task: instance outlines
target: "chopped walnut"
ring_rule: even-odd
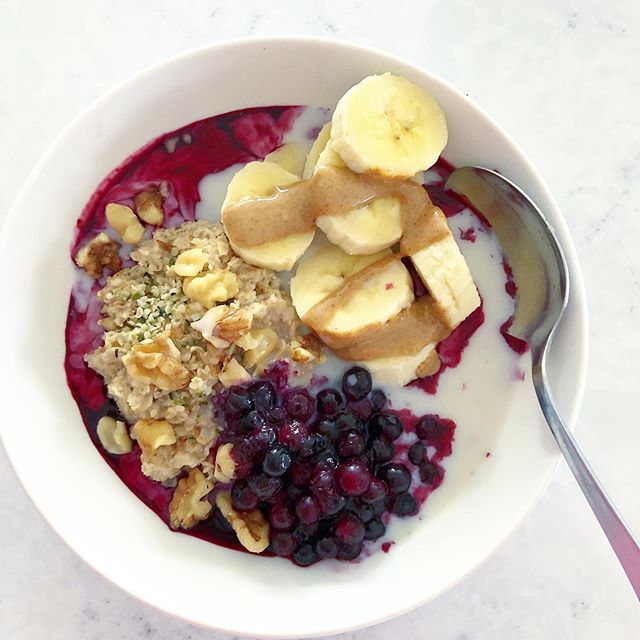
[[[190,470],[188,476],[181,478],[178,482],[169,506],[170,523],[173,528],[191,528],[198,522],[207,518],[212,508],[211,503],[206,499],[213,486],[213,482],[207,479],[200,469],[195,468]]]
[[[144,453],[150,454],[160,447],[175,444],[176,442],[176,435],[173,426],[165,420],[140,420],[133,425],[132,434],[137,441]]]
[[[238,363],[237,359],[233,358],[228,361],[219,375],[219,380],[224,386],[228,387],[245,382],[249,381],[251,377],[244,367]]]
[[[236,464],[231,454],[233,447],[232,443],[225,443],[219,447],[216,454],[214,474],[215,479],[223,483],[227,483],[236,477]]]
[[[158,188],[152,187],[142,192],[135,196],[134,201],[136,208],[137,215],[145,222],[154,226],[161,225],[164,219],[163,200],[163,196]]]
[[[424,377],[428,376],[433,375],[438,372],[441,362],[437,352],[434,348],[421,364],[417,367],[416,372],[416,377]]]
[[[223,302],[233,297],[238,293],[240,286],[240,281],[238,277],[235,273],[221,269],[209,272],[190,278],[186,278],[183,283],[183,290],[186,295],[193,300],[200,303],[208,309],[213,307],[219,302]]]
[[[246,512],[238,512],[232,506],[231,497],[228,492],[219,492],[216,496],[216,505],[226,520],[230,523],[236,534],[240,543],[249,551],[253,553],[260,553],[268,547],[269,543],[269,525],[265,520],[262,514],[259,510],[255,510]]]
[[[119,253],[120,246],[118,242],[111,239],[106,233],[101,232],[81,248],[76,255],[76,263],[88,273],[88,275],[97,280],[102,276],[103,269],[106,268],[114,272],[119,271],[122,266],[122,262]]]
[[[138,244],[141,240],[144,234],[144,228],[131,208],[125,205],[114,203],[109,203],[106,208],[105,214],[109,223],[113,228],[121,237],[123,241],[128,244]]]
[[[250,329],[253,318],[252,313],[247,309],[224,305],[219,305],[207,311],[203,317],[198,321],[191,323],[191,326],[200,332],[204,338],[217,348],[224,349],[241,339]]]
[[[256,341],[256,345],[246,351],[244,357],[244,365],[251,368],[256,367],[263,363],[267,358],[276,348],[278,344],[278,337],[275,331],[270,328],[251,329],[251,337]]]
[[[316,360],[322,360],[322,342],[313,334],[305,334],[298,337],[296,342],[292,343],[292,359],[296,362],[303,364]]]
[[[153,384],[164,391],[173,391],[187,387],[191,379],[191,372],[180,362],[181,358],[179,351],[169,336],[168,331],[152,340],[145,340],[132,348],[122,359],[124,365],[130,378],[149,384]]]
[[[120,455],[132,451],[132,441],[127,430],[125,423],[110,416],[104,416],[98,421],[97,428],[97,434],[100,441],[105,450],[111,454]]]
[[[192,248],[184,251],[179,254],[174,265],[173,270],[178,276],[185,277],[192,277],[198,275],[203,269],[207,263],[208,259],[207,255],[203,249],[199,248]]]

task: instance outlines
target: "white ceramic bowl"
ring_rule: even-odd
[[[334,105],[344,91],[368,74],[389,71],[404,75],[433,92],[445,110],[451,136],[444,156],[457,165],[477,163],[500,170],[530,193],[553,223],[567,256],[572,282],[571,298],[551,356],[552,376],[562,414],[573,423],[582,393],[586,356],[586,317],[582,280],[573,246],[560,211],[538,173],[502,129],[463,95],[429,73],[383,53],[342,42],[309,38],[268,38],[233,41],[203,48],[152,67],[95,103],[64,131],[37,165],[15,203],[3,231],[0,270],[5,275],[4,302],[0,333],[5,339],[2,439],[14,468],[31,498],[57,533],[92,567],[129,593],[161,609],[193,622],[241,634],[296,637],[328,634],[368,625],[403,613],[448,589],[486,558],[525,517],[552,477],[559,455],[533,401],[528,397],[524,417],[511,417],[492,446],[492,462],[481,467],[464,490],[448,496],[446,481],[439,491],[439,510],[399,539],[391,554],[377,554],[361,564],[301,569],[283,560],[252,557],[171,532],[122,484],[92,446],[66,385],[63,369],[65,315],[73,275],[68,249],[75,220],[97,184],[123,158],[157,135],[205,117],[244,107],[278,104]]]

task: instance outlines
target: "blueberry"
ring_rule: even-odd
[[[395,451],[394,445],[382,440],[374,440],[371,445],[371,449],[374,460],[378,464],[389,462],[393,458]]]
[[[430,486],[437,486],[440,482],[442,474],[439,467],[431,462],[425,461],[420,466],[419,471],[422,482]]]
[[[263,471],[268,475],[274,477],[282,476],[290,468],[292,461],[291,454],[288,448],[281,446],[273,446],[266,454],[262,465]]]
[[[395,514],[402,517],[413,515],[417,512],[418,506],[414,497],[409,493],[400,493],[394,497],[391,506],[391,511]]]
[[[315,550],[313,545],[309,543],[304,543],[292,554],[293,561],[300,566],[308,566],[318,561],[319,557]]]
[[[250,476],[248,480],[248,485],[252,492],[257,496],[259,500],[270,500],[282,489],[282,482],[280,478],[275,477],[271,477],[263,473],[257,473],[257,474]]]
[[[380,389],[374,389],[371,393],[370,399],[371,407],[374,412],[378,412],[382,411],[385,407],[387,403],[387,398],[384,392]]]
[[[360,519],[363,523],[367,523],[372,519],[374,515],[373,510],[370,505],[354,500],[347,507],[348,510],[356,514]]]
[[[399,418],[394,414],[386,412],[382,412],[373,416],[369,422],[369,430],[372,437],[380,438],[388,442],[392,442],[399,438],[403,431],[403,425]]]
[[[374,518],[367,523],[365,527],[365,540],[375,540],[379,538],[385,534],[386,528],[384,524],[380,519]]]
[[[340,392],[334,389],[329,388],[320,391],[317,395],[318,412],[328,417],[333,417],[344,408],[344,399],[340,393]]]
[[[351,413],[342,412],[335,418],[336,427],[338,432],[349,430],[353,430],[364,433],[364,424],[358,417]]]
[[[349,412],[350,412],[361,420],[366,421],[372,416],[373,410],[370,401],[366,398],[355,401],[350,401],[348,407]]]
[[[293,389],[288,393],[284,403],[285,408],[289,416],[297,420],[305,421],[312,415],[315,409],[315,400],[303,389]]]
[[[348,545],[343,544],[339,546],[337,558],[344,561],[349,561],[353,560],[359,556],[362,551],[363,547],[362,542]]]
[[[291,451],[298,451],[301,447],[308,434],[308,431],[305,425],[296,420],[293,420],[280,426],[278,430],[278,440],[280,443],[289,447]]]
[[[291,555],[294,552],[296,544],[292,534],[281,531],[277,531],[272,533],[270,542],[272,551],[277,555],[282,557]]]
[[[294,515],[288,505],[284,503],[273,505],[269,513],[269,520],[273,528],[279,530],[288,530],[294,525],[295,521]]]
[[[383,481],[378,478],[372,478],[366,491],[361,495],[361,500],[367,503],[372,503],[384,500],[388,492],[386,485]]]
[[[239,423],[241,433],[246,434],[261,428],[265,423],[264,418],[256,409],[250,411],[240,418]]]
[[[307,434],[302,440],[299,448],[296,454],[297,460],[306,460],[311,457],[314,453],[315,443],[315,434],[311,433],[307,433]]]
[[[424,461],[426,452],[424,444],[421,442],[416,442],[409,448],[408,453],[408,458],[411,463],[415,465],[420,465]]]
[[[365,369],[361,367],[355,366],[347,370],[344,374],[342,380],[342,389],[348,399],[353,400],[359,400],[367,396],[371,390],[372,386],[372,381],[371,374]]]
[[[322,462],[315,465],[313,469],[309,483],[310,487],[314,493],[319,493],[334,489],[334,483],[335,469],[330,463]]]
[[[297,461],[292,464],[289,471],[289,477],[292,483],[297,486],[304,487],[308,486],[311,479],[314,467],[311,463]]]
[[[259,454],[264,452],[275,443],[277,438],[276,431],[272,428],[267,426],[263,426],[253,433],[248,440],[250,447],[254,454]]]
[[[235,386],[230,388],[224,406],[224,410],[226,417],[239,417],[247,413],[253,409],[253,402],[249,390],[242,387]]]
[[[321,513],[318,502],[314,496],[308,495],[300,498],[296,503],[295,510],[296,515],[300,521],[305,524],[313,524],[319,520]]]
[[[249,511],[255,509],[258,504],[258,497],[251,491],[246,482],[242,480],[238,480],[234,484],[231,491],[231,498],[233,507],[238,511]]]
[[[347,504],[347,499],[334,491],[329,492],[324,492],[317,494],[318,502],[323,513],[327,516],[331,516],[335,515],[345,508]]]
[[[424,415],[417,423],[415,429],[418,438],[425,440],[432,440],[441,437],[449,429],[440,421],[436,415]]]
[[[385,499],[381,499],[370,504],[373,512],[374,516],[381,517],[385,513],[386,509]]]
[[[347,430],[340,433],[336,443],[337,451],[344,458],[356,456],[360,455],[363,451],[365,447],[365,443],[361,434],[354,430]]]
[[[298,544],[304,544],[302,543],[312,542],[317,534],[319,528],[318,523],[307,524],[305,523],[299,523],[293,531],[293,535]]]
[[[384,480],[390,492],[394,494],[398,494],[406,492],[409,488],[411,483],[411,475],[406,466],[400,463],[387,463],[380,468],[377,474],[380,479]]]
[[[267,417],[270,411],[275,407],[276,401],[276,392],[272,383],[267,381],[257,381],[249,387],[250,394],[253,400],[254,407],[264,416]]]
[[[349,545],[359,544],[364,538],[365,532],[365,528],[363,523],[356,515],[349,511],[345,511],[336,519],[335,532],[336,537],[342,544]]]
[[[285,409],[283,407],[275,406],[265,412],[265,417],[271,425],[277,426],[281,424],[286,420],[287,416]]]
[[[322,418],[315,426],[315,431],[319,434],[323,436],[328,440],[335,440],[338,434],[338,429],[335,421],[326,418]]]
[[[358,496],[364,493],[368,487],[371,477],[370,472],[366,464],[360,459],[354,458],[344,461],[338,468],[336,474],[336,480],[343,494],[350,496]]]
[[[331,559],[336,557],[338,552],[338,546],[336,542],[331,538],[321,538],[316,544],[316,552],[318,556],[322,559]]]

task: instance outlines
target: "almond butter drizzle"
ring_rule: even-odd
[[[277,188],[271,196],[242,200],[226,208],[223,214],[225,230],[231,242],[240,247],[255,247],[297,233],[313,230],[317,217],[343,215],[380,197],[396,197],[402,204],[403,238],[401,242],[401,252],[406,255],[427,246],[448,233],[445,217],[439,209],[432,204],[425,189],[412,181],[385,178],[380,176],[367,174],[360,175],[343,168],[323,167],[311,178],[283,188]]]
[[[303,320],[338,356],[346,360],[367,360],[386,357],[413,355],[430,343],[444,339],[451,332],[430,296],[421,297],[385,323],[373,323],[350,335],[338,335],[324,329],[337,309],[347,302],[371,278],[392,262],[414,253],[447,236],[450,232],[444,215],[440,209],[433,205],[425,189],[412,181],[386,178],[369,174],[360,175],[343,168],[323,167],[311,178],[277,190],[270,196],[243,200],[227,208],[223,213],[225,230],[232,244],[243,247],[253,247],[314,228],[316,218],[326,215],[343,215],[380,197],[396,197],[402,204],[402,236],[399,253],[381,259],[346,279],[340,287],[311,308]]]

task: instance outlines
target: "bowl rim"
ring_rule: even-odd
[[[169,56],[149,65],[115,85],[85,107],[55,136],[31,170],[11,205],[0,230],[0,247],[4,247],[23,201],[45,166],[71,130],[116,94],[139,82],[145,76],[154,74],[165,68],[211,52],[223,53],[236,48],[274,44],[305,45],[310,43],[343,50],[347,53],[356,51],[368,55],[374,55],[405,66],[425,76],[472,107],[501,137],[501,144],[507,145],[512,153],[521,161],[534,178],[536,187],[559,213],[554,225],[560,229],[560,242],[566,256],[570,275],[570,296],[580,321],[581,332],[575,345],[580,356],[580,366],[574,373],[576,381],[574,400],[565,419],[569,428],[573,431],[584,396],[589,350],[588,313],[583,275],[575,246],[561,208],[537,168],[505,129],[479,105],[452,84],[411,61],[377,48],[338,38],[310,35],[276,35],[248,36],[224,39]],[[556,461],[532,501],[506,532],[485,555],[458,575],[449,580],[438,590],[390,614],[376,617],[365,622],[347,627],[328,627],[319,632],[307,633],[278,634],[262,633],[263,638],[289,638],[314,637],[344,633],[368,627],[399,617],[437,598],[457,585],[491,558],[524,522],[538,503],[554,477],[562,457],[559,448],[554,454]],[[0,440],[11,468],[23,489],[40,515],[63,543],[77,555],[99,575],[130,596],[168,615],[199,627],[251,638],[252,633],[239,629],[229,629],[189,618],[163,608],[145,597],[115,582],[69,543],[54,523],[46,517],[37,500],[29,489],[12,458],[11,451],[3,441],[1,428]]]

